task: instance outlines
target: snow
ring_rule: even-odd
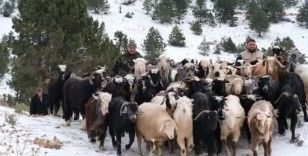
[[[186,38],[186,46],[181,48],[168,45],[166,48],[165,54],[174,60],[179,61],[185,58],[189,58],[201,60],[206,57],[201,55],[200,55],[197,48],[205,37],[208,42],[219,43],[222,37],[231,37],[234,42],[238,45],[244,42],[247,36],[250,36],[256,39],[259,49],[263,48],[267,49],[277,37],[283,38],[289,36],[294,42],[297,48],[303,53],[308,54],[308,48],[306,45],[308,42],[308,29],[299,26],[296,22],[296,15],[300,6],[305,2],[301,0],[297,6],[286,9],[286,18],[287,18],[294,22],[281,22],[277,24],[271,24],[268,32],[261,38],[253,31],[249,29],[248,22],[245,18],[246,11],[237,10],[238,23],[238,27],[230,27],[224,24],[217,24],[216,28],[204,24],[202,27],[203,31],[203,34],[199,36],[193,35],[190,29],[190,23],[195,20],[190,9],[182,22],[178,25]],[[142,9],[143,0],[138,0],[132,5],[127,6],[121,4],[123,0],[109,0],[110,6],[109,14],[95,14],[91,11],[88,12],[94,19],[100,22],[105,22],[106,33],[107,33],[109,37],[113,38],[116,31],[121,31],[128,35],[128,38],[131,38],[135,40],[138,46],[138,50],[142,55],[144,52],[141,46],[151,26],[158,29],[166,44],[171,31],[175,24],[162,24],[157,21],[152,21],[150,15],[146,15],[146,11]],[[0,17],[0,35],[7,34],[12,30],[12,23],[11,18]],[[219,56],[215,55],[208,56],[214,61],[219,58],[223,60],[231,61],[235,59],[234,54],[223,53]],[[213,4],[210,0],[206,0],[206,4],[209,9],[213,8]],[[133,18],[126,18],[125,15],[128,12],[134,12]],[[214,45],[210,45],[211,55],[214,51]],[[0,93],[10,93],[9,91],[0,89]],[[18,16],[18,11],[15,11],[12,16]],[[121,6],[122,13],[119,13],[120,4]],[[2,79],[1,84],[4,84]]]
[[[22,151],[17,148],[18,146],[21,150],[25,146],[24,155],[27,156],[32,154],[31,148],[39,148],[39,155],[53,156],[70,155],[82,156],[85,155],[97,156],[102,155],[116,155],[116,150],[112,147],[110,135],[107,134],[105,145],[106,151],[98,150],[99,142],[91,143],[90,142],[85,131],[80,130],[80,125],[81,121],[73,121],[71,127],[64,127],[60,125],[64,123],[62,118],[50,116],[33,117],[28,115],[28,113],[22,115],[20,114],[16,115],[18,119],[15,127],[10,126],[5,120],[5,114],[13,114],[14,110],[0,105],[0,127],[0,154],[6,151],[7,147],[11,146],[15,153],[16,154]],[[288,130],[286,136],[274,136],[272,144],[273,156],[287,156],[291,153],[295,155],[303,155],[308,152],[308,143],[307,137],[308,131],[308,124],[306,123],[302,128],[296,129],[296,133],[300,133],[305,142],[303,146],[299,147],[294,144],[289,144],[290,136],[290,131]],[[52,139],[55,137],[64,144],[60,149],[51,149],[40,147],[32,142],[36,138]],[[131,149],[127,151],[123,149],[125,144],[128,143],[128,134],[125,134],[125,136],[122,140],[122,149],[123,155],[132,156],[138,155],[136,138]],[[243,135],[238,145],[238,152],[240,156],[244,155],[251,154],[246,138]],[[163,155],[171,155],[167,150],[163,150]],[[259,146],[259,154],[262,155],[263,147]],[[18,145],[16,142],[17,138],[20,142]],[[177,150],[175,154],[179,155],[179,150]],[[145,149],[143,149],[144,154],[147,154]],[[13,153],[8,155],[14,155]]]

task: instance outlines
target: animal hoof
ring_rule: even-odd
[[[96,141],[96,139],[95,138],[92,138],[91,137],[90,142],[95,143]]]
[[[297,146],[301,146],[299,147],[303,146],[304,141],[303,140],[299,140],[298,142],[297,140]]]
[[[308,122],[308,117],[305,117],[304,120],[304,122]]]
[[[298,141],[297,140],[296,138],[292,138],[290,141],[290,143],[294,143]]]
[[[298,122],[297,127],[299,128],[303,127],[303,123],[302,122]]]
[[[106,149],[104,146],[100,146],[99,149],[103,151],[107,150]]]
[[[130,149],[131,146],[130,145],[126,145],[125,148],[126,150]]]

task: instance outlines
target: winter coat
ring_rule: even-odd
[[[131,72],[133,72],[134,63],[133,60],[138,58],[142,58],[142,54],[141,56],[137,51],[136,53],[132,55],[127,52],[126,53],[119,56],[117,60],[112,69],[113,72],[115,76],[116,75],[124,76]]]

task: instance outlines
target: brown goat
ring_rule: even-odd
[[[260,100],[255,103],[249,111],[248,114],[248,124],[251,134],[251,149],[253,153],[253,156],[257,156],[258,147],[259,143],[262,143],[264,148],[264,156],[270,156],[271,154],[271,145],[273,130],[275,120],[275,116],[274,109],[271,103],[267,101],[263,100]]]

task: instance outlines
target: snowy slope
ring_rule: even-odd
[[[73,122],[71,127],[61,127],[60,125],[64,123],[63,119],[51,116],[41,117],[32,117],[28,115],[18,115],[17,125],[13,128],[5,121],[5,113],[15,113],[12,109],[6,107],[0,106],[0,155],[9,156],[15,156],[22,151],[24,152],[23,156],[29,156],[33,153],[31,148],[35,149],[39,148],[39,151],[38,155],[55,156],[63,156],[67,155],[78,156],[82,156],[86,155],[93,156],[101,156],[116,155],[116,150],[113,149],[111,143],[111,139],[109,135],[107,135],[105,143],[106,150],[102,151],[98,150],[99,143],[94,144],[90,143],[85,132],[80,130],[80,121]],[[308,123],[302,128],[296,130],[297,133],[301,134],[302,138],[305,142],[303,146],[299,147],[294,144],[289,144],[290,137],[290,133],[288,130],[286,136],[274,136],[272,144],[272,150],[273,148],[272,156],[288,156],[292,153],[294,155],[305,155],[308,151],[308,140],[307,136],[308,132]],[[35,143],[34,145],[33,140],[38,137],[52,140],[55,137],[64,144],[60,149],[57,149],[40,148]],[[238,155],[243,156],[252,154],[247,143],[246,138],[242,138],[238,146]],[[129,151],[122,150],[124,155],[131,156],[139,155],[138,154],[136,139],[132,147]],[[6,150],[10,145],[15,154],[4,154]],[[124,139],[122,137],[122,149],[128,140],[128,134],[126,134]],[[170,155],[168,151],[163,150],[163,155]],[[259,155],[262,155],[263,148],[261,145]],[[174,155],[179,155],[178,149]],[[145,148],[142,152],[147,155]],[[16,143],[17,138],[21,143]],[[26,148],[22,150],[25,146]]]
[[[281,38],[289,36],[295,43],[295,44],[301,52],[308,54],[308,47],[306,47],[304,43],[308,43],[308,29],[300,28],[297,23],[281,22],[277,24],[272,24],[267,34],[262,38],[257,37],[257,34],[249,29],[248,22],[245,18],[245,12],[239,10],[238,19],[238,27],[229,27],[226,25],[222,25],[218,24],[217,27],[211,27],[207,25],[203,25],[203,34],[200,36],[193,35],[190,29],[189,23],[195,20],[190,9],[183,21],[179,26],[183,31],[184,35],[186,38],[186,47],[182,48],[178,48],[170,46],[167,46],[166,51],[167,55],[178,61],[186,57],[194,58],[200,60],[203,56],[199,55],[197,48],[202,41],[203,37],[205,37],[207,41],[220,41],[222,37],[231,37],[236,44],[243,43],[248,35],[256,39],[259,46],[267,49],[277,36]],[[153,21],[149,15],[146,15],[142,5],[143,0],[137,0],[134,4],[129,6],[121,5],[122,13],[119,13],[119,7],[122,1],[120,0],[110,0],[110,14],[106,15],[101,15],[91,14],[93,17],[101,22],[105,22],[107,32],[111,38],[114,36],[114,32],[121,31],[128,35],[128,37],[134,39],[141,45],[146,36],[150,27],[153,27],[159,30],[166,43],[172,28],[175,24],[161,24],[157,21]],[[298,6],[286,10],[286,17],[294,21],[300,5],[305,1],[301,0]],[[133,18],[126,18],[124,17],[127,12],[134,12]],[[207,0],[207,5],[209,9],[213,7],[212,1]],[[142,52],[141,46],[139,46],[139,51]]]
[[[245,11],[238,11],[238,27],[228,27],[227,25],[219,24],[215,27],[211,27],[207,25],[203,25],[203,34],[200,36],[193,35],[190,29],[190,24],[194,19],[190,8],[182,23],[178,26],[182,29],[186,39],[186,47],[181,48],[173,47],[169,45],[166,48],[166,54],[176,61],[181,60],[186,57],[201,60],[204,56],[199,55],[197,47],[202,41],[204,37],[210,42],[220,42],[222,37],[231,37],[233,41],[237,44],[243,43],[248,35],[256,39],[260,49],[263,48],[267,49],[275,39],[277,37],[283,38],[289,36],[294,42],[297,48],[303,53],[308,54],[308,48],[306,45],[308,42],[308,30],[298,26],[295,20],[299,7],[303,4],[304,0],[300,0],[300,3],[295,7],[286,10],[286,18],[289,18],[292,22],[281,22],[277,24],[272,24],[269,30],[263,38],[259,38],[256,33],[250,30],[248,26],[248,22],[245,18]],[[144,54],[141,45],[147,34],[150,27],[153,27],[159,30],[166,43],[171,30],[175,24],[161,24],[157,21],[153,21],[149,15],[146,15],[142,5],[143,0],[138,0],[132,5],[127,6],[121,5],[122,13],[119,13],[119,9],[120,5],[123,0],[109,0],[110,6],[110,13],[106,15],[104,14],[97,15],[89,11],[90,15],[95,19],[101,22],[105,22],[106,30],[109,37],[113,38],[116,31],[121,31],[128,35],[129,38],[135,39],[138,45],[138,51]],[[0,35],[6,34],[12,30],[12,23],[11,18],[5,18],[1,16],[0,19]],[[0,80],[0,95],[7,93],[14,94],[14,91],[10,90],[7,86],[4,86],[9,79],[10,81],[10,76],[6,76],[5,80]],[[222,53],[224,54],[219,56],[222,59],[233,60],[235,56],[231,54]],[[128,18],[124,17],[127,12],[134,12],[133,18]],[[209,9],[213,8],[213,3],[209,0],[207,0],[207,6]],[[218,59],[216,54],[209,56],[214,60]],[[17,16],[18,11],[14,11],[13,16]],[[213,46],[211,46],[211,52],[213,52]]]

